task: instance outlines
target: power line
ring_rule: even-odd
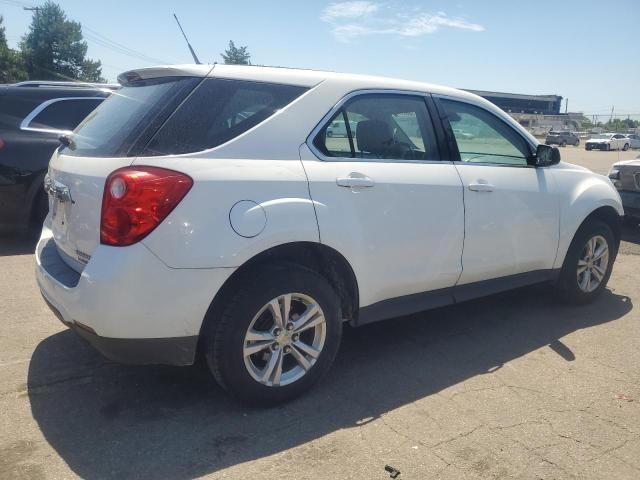
[[[155,58],[133,49],[110,39],[104,35],[84,25],[82,27],[85,37],[102,46],[127,56],[153,64],[165,64],[172,63],[161,59]]]

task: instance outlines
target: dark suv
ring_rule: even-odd
[[[565,131],[550,131],[547,135],[545,142],[547,145],[551,145],[555,144],[563,147],[569,145],[577,146],[580,144],[580,140],[578,136],[573,132]]]
[[[9,85],[0,85],[0,233],[18,232],[26,230],[32,225],[41,225],[48,210],[48,199],[42,187],[49,160],[54,150],[59,144],[59,136],[71,131],[118,86],[68,82],[40,82],[30,81]]]

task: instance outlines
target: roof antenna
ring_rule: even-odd
[[[194,60],[195,64],[201,64],[195,52],[190,44],[184,31],[175,13],[173,15],[184,38],[186,42],[192,56]]]

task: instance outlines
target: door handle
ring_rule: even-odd
[[[347,177],[340,177],[335,180],[338,186],[351,188],[358,187],[372,187],[375,185],[375,181],[369,177],[365,175],[357,173],[352,173]]]
[[[488,183],[484,183],[480,182],[478,183],[472,183],[468,185],[468,189],[471,191],[482,192],[492,192],[494,188],[494,186]]]

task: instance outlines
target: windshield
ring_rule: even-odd
[[[151,137],[176,107],[198,83],[201,79],[189,77],[168,77],[156,79],[137,81],[117,90],[82,122],[73,133],[73,148],[67,147],[61,148],[64,154],[78,156],[115,157],[135,155],[138,150],[144,147]]]

